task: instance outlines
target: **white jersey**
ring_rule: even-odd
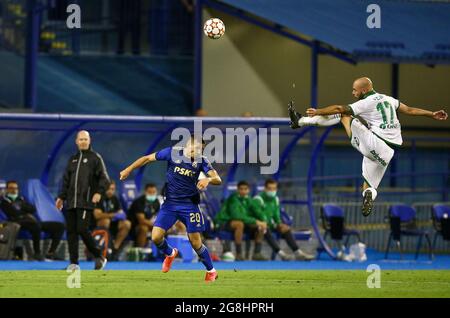
[[[351,107],[354,116],[358,116],[367,122],[370,130],[376,135],[388,143],[398,146],[402,145],[401,126],[397,116],[397,110],[400,105],[400,101],[392,97],[374,92],[370,92],[368,96],[354,103],[349,105]]]

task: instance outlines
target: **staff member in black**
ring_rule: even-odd
[[[88,250],[95,258],[95,269],[99,270],[103,269],[107,261],[101,254],[100,250],[97,246],[89,230],[91,220],[94,207],[101,199],[101,195],[105,192],[109,185],[110,181],[102,157],[90,148],[91,139],[88,132],[84,130],[78,132],[75,142],[78,148],[78,152],[69,159],[64,175],[62,187],[61,191],[56,201],[57,208],[61,210],[65,200],[67,209],[66,217],[67,229],[67,236],[69,248],[70,260],[71,264],[78,264],[78,236],[82,236],[81,237]]]

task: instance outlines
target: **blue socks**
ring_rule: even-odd
[[[211,257],[208,250],[205,245],[201,244],[203,245],[196,251],[201,261],[204,265],[206,267],[207,271],[210,271],[214,269]],[[168,256],[172,255],[173,251],[173,249],[167,242],[165,238],[159,245],[156,245],[158,249],[166,255]]]
[[[198,255],[201,261],[204,265],[206,267],[207,271],[209,271],[213,270],[214,266],[213,268],[212,260],[210,256],[209,252],[205,245],[201,244],[203,245],[199,248],[201,249],[196,250],[196,252]]]
[[[172,255],[173,251],[173,248],[167,243],[166,239],[162,239],[164,240],[158,245],[156,245],[158,249],[164,253],[164,254],[168,256]]]

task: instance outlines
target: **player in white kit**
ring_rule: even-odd
[[[407,115],[428,117],[438,120],[445,120],[449,117],[443,109],[434,112],[418,108],[409,107],[392,97],[374,91],[372,82],[367,76],[354,81],[352,95],[359,100],[347,106],[335,105],[317,109],[311,108],[307,109],[306,113],[308,117],[303,117],[295,110],[292,102],[290,102],[288,110],[291,121],[290,127],[294,129],[305,126],[331,126],[341,122],[345,129],[353,147],[363,155],[362,174],[364,181],[362,194],[363,198],[362,214],[367,217],[372,212],[373,202],[377,195],[377,189],[394,154],[394,149],[402,145],[401,126],[397,116],[397,111]]]

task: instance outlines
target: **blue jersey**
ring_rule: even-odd
[[[202,156],[200,162],[191,162],[191,159],[183,158],[186,160],[181,160],[176,162],[172,160],[171,156],[172,148],[175,151],[180,151],[180,156],[182,153],[182,147],[169,147],[161,150],[156,153],[156,160],[161,161],[167,161],[168,163],[166,175],[167,181],[165,195],[166,201],[184,203],[192,203],[199,204],[195,201],[199,194],[197,187],[197,183],[200,172],[204,172],[206,174],[214,168],[206,157]]]

